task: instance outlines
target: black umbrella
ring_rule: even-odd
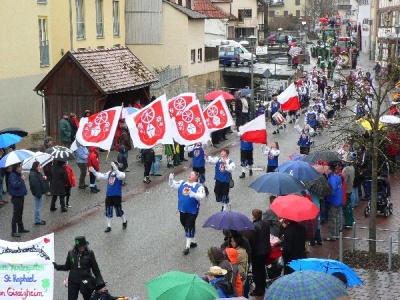
[[[46,151],[46,153],[48,153],[54,157],[54,160],[62,161],[66,161],[75,159],[75,157],[74,152],[70,149],[66,147],[62,146],[55,146],[48,148]]]
[[[316,179],[312,181],[304,182],[305,187],[311,192],[317,195],[322,198],[323,198],[332,194],[332,188],[327,179],[322,175]]]
[[[0,130],[0,134],[9,133],[14,134],[19,136],[24,137],[28,135],[28,132],[18,127],[10,127],[8,128],[7,128]]]
[[[320,150],[322,151],[313,152],[309,154],[305,157],[303,161],[306,162],[311,163],[311,164],[316,162],[319,161],[333,162],[342,160],[338,153],[331,150]]]

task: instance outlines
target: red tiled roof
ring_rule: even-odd
[[[158,80],[153,73],[126,47],[120,47],[122,48],[117,48],[93,50],[75,51],[70,53],[86,72],[105,94],[121,91],[133,90],[139,88],[150,85]]]
[[[193,10],[194,10],[208,16],[209,18],[220,19],[234,19],[236,18],[232,15],[223,11],[223,10],[212,4],[210,0],[198,0],[197,2],[195,1],[193,5]]]

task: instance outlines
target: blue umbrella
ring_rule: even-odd
[[[207,219],[202,227],[210,227],[219,230],[234,230],[238,231],[251,230],[255,230],[254,226],[251,220],[245,215],[237,212],[231,211],[225,211],[219,212],[214,214]]]
[[[0,134],[0,148],[6,148],[21,141],[22,139],[22,137],[15,134],[9,133],[2,133],[4,134]]]
[[[241,88],[241,92],[243,97],[251,94],[252,92],[252,90],[247,88],[243,88],[242,90]]]
[[[311,164],[315,163],[318,161],[325,161],[329,163],[330,162],[340,161],[342,159],[341,158],[338,153],[331,150],[320,150],[322,151],[313,152],[309,154],[305,157],[303,161]]]
[[[252,188],[259,193],[269,193],[275,195],[283,195],[296,193],[305,190],[305,186],[302,184],[300,180],[290,175],[284,173],[274,172],[264,174],[251,183],[249,187]]]
[[[295,161],[303,161],[306,156],[307,155],[303,154],[294,153],[290,155],[289,156],[290,160]]]
[[[347,282],[347,286],[352,287],[356,285],[361,285],[363,283],[355,271],[351,268],[342,262],[330,259],[310,258],[305,259],[292,260],[289,264],[290,267],[297,271],[312,270],[325,273],[332,274],[336,272],[342,273],[346,276]]]
[[[10,166],[14,164],[19,163],[28,158],[34,155],[34,152],[28,150],[24,150],[20,149],[22,150],[16,150],[9,153],[3,157],[0,161],[0,168],[4,168]]]
[[[295,272],[291,274],[283,276],[274,281],[266,291],[264,300],[330,300],[339,298],[347,295],[346,290],[346,286],[337,278],[329,274],[308,270],[307,271]]]
[[[299,161],[287,161],[274,170],[276,171],[275,172],[285,173],[293,176],[301,181],[312,181],[318,178],[320,175],[311,165],[305,162]]]

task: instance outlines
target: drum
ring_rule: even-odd
[[[277,112],[273,114],[272,117],[277,123],[279,125],[283,125],[286,121],[286,120],[280,112]]]

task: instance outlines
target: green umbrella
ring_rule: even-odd
[[[145,283],[148,290],[149,300],[172,300],[170,299],[179,300],[211,300],[220,298],[215,288],[210,284],[206,282],[197,275],[195,274],[190,274],[179,271],[170,271]]]

